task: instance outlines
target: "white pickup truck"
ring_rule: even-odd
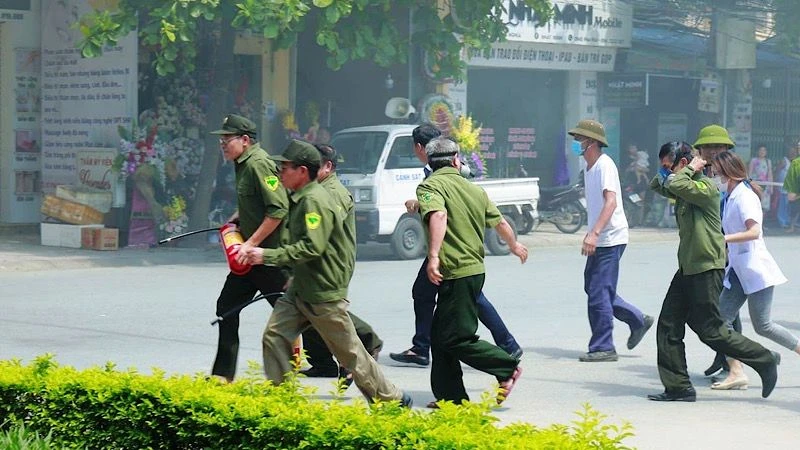
[[[350,191],[355,199],[357,235],[359,243],[371,241],[390,243],[395,254],[402,259],[418,258],[424,254],[426,241],[419,214],[408,214],[403,202],[416,197],[416,187],[424,178],[423,168],[413,151],[412,131],[416,125],[384,125],[344,129],[334,135],[331,142],[341,157],[337,170],[340,180]],[[487,191],[489,197],[498,207],[515,232],[538,219],[537,206],[539,195],[538,178],[516,178],[512,179],[493,179],[474,181]],[[485,243],[488,250],[494,254],[508,254],[508,247],[493,229],[486,233]]]

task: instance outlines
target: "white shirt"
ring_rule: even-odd
[[[611,157],[602,153],[593,166],[584,172],[585,189],[588,219],[588,231],[593,230],[597,222],[604,204],[604,191],[614,192],[616,197],[616,207],[610,219],[598,237],[597,247],[609,247],[628,243],[629,236],[628,229],[628,224],[624,213],[620,182],[617,168]]]
[[[762,231],[757,239],[738,243],[728,243],[728,262],[723,283],[726,288],[730,288],[729,274],[731,269],[734,270],[741,283],[744,293],[748,295],[769,287],[785,283],[787,280],[766,247]],[[739,183],[728,196],[724,206],[722,224],[726,234],[731,234],[746,231],[746,221],[751,220],[763,224],[763,214],[760,200],[757,195],[743,183]]]

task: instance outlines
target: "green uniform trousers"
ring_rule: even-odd
[[[476,334],[478,325],[477,300],[484,284],[485,274],[481,274],[450,280],[443,280],[439,286],[437,304],[433,319],[431,333],[431,387],[436,400],[448,400],[458,404],[469,399],[463,384],[462,362],[474,368],[495,376],[499,382],[510,378],[518,364],[517,360],[499,347],[479,338]]]
[[[346,299],[336,301],[319,303],[307,303],[297,296],[291,299],[284,296],[277,300],[263,335],[262,344],[264,367],[267,379],[278,385],[283,382],[287,374],[291,372],[292,344],[297,337],[310,326],[314,327],[340,364],[352,372],[354,384],[370,399],[391,400],[402,400],[402,392],[386,379],[379,366],[367,351],[357,335],[353,323],[347,311],[349,303]]]
[[[337,363],[333,360],[331,352],[318,332],[312,327],[302,333],[303,341],[303,347],[306,353],[307,362],[313,367],[321,369],[338,369]],[[371,326],[354,314],[349,313],[358,336],[365,348],[371,353],[377,349],[382,348],[383,342],[378,336]]]
[[[657,361],[660,378],[667,392],[681,391],[692,387],[686,364],[684,340],[686,324],[697,334],[701,341],[714,350],[736,359],[751,367],[760,373],[774,362],[771,352],[759,344],[734,331],[728,329],[721,317],[718,304],[724,273],[723,269],[713,269],[699,274],[685,275],[679,270],[673,278],[663,303],[657,326]]]

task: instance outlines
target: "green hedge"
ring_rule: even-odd
[[[81,371],[57,364],[51,355],[44,355],[27,366],[16,360],[0,362],[0,426],[8,428],[23,422],[29,431],[51,436],[54,444],[68,448],[113,449],[425,449],[521,449],[525,448],[574,449],[624,449],[623,440],[632,435],[629,423],[620,426],[604,424],[604,417],[587,405],[573,424],[542,427],[519,423],[498,428],[491,412],[495,400],[488,392],[481,402],[462,406],[446,405],[433,412],[421,409],[408,410],[393,402],[368,405],[360,399],[350,402],[338,401],[341,392],[333,392],[335,401],[323,401],[315,397],[313,388],[302,385],[296,377],[277,387],[265,382],[259,371],[250,369],[247,376],[232,384],[225,385],[202,376],[167,376],[161,371],[146,376],[133,370],[117,371],[113,364]]]

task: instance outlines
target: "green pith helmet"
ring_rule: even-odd
[[[714,144],[727,145],[729,149],[735,147],[735,143],[731,140],[727,131],[725,128],[719,125],[708,125],[700,130],[698,137],[693,146],[696,148],[705,145]]]
[[[579,135],[593,139],[599,142],[601,147],[608,147],[604,126],[600,122],[589,119],[585,119],[579,121],[575,128],[569,130],[568,134],[572,136]]]

